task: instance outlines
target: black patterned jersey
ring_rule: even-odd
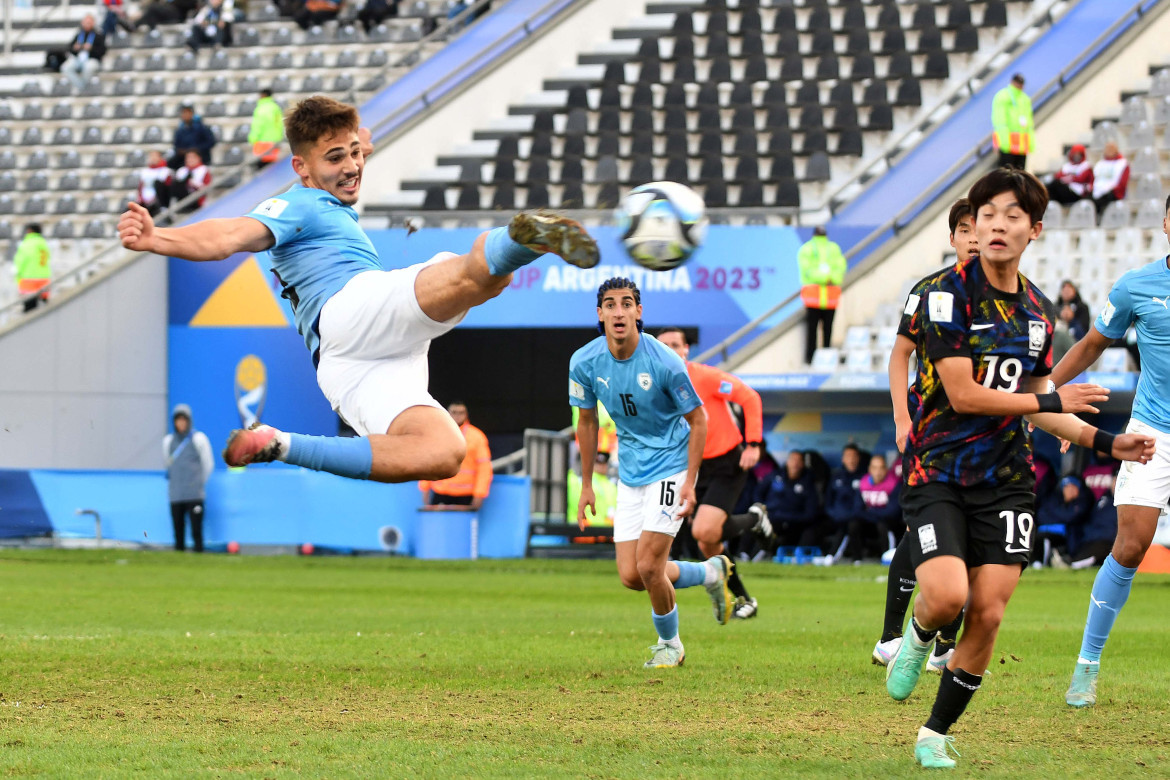
[[[952,269],[948,268],[933,273],[919,280],[912,288],[907,298],[902,315],[900,319],[897,333],[915,342],[915,350],[920,364],[922,359],[921,320],[921,300],[929,286],[933,284],[944,274]],[[912,386],[908,389],[907,400],[908,412],[912,420],[917,410],[918,399]]]
[[[978,258],[962,261],[927,285],[921,296],[919,366],[912,390],[913,423],[908,438],[903,472],[907,486],[944,481],[966,486],[1034,483],[1030,440],[1021,417],[960,414],[952,408],[936,368],[937,361],[950,357],[970,357],[976,383],[1005,392],[1021,392],[1025,376],[1048,376],[1052,370],[1052,336],[1056,310],[1038,288],[1021,275],[1019,292],[1010,295],[991,286]]]

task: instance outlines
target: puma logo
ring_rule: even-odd
[[[1170,300],[1170,296],[1167,296],[1161,299],[1152,296],[1152,301],[1161,304],[1165,309],[1170,310],[1167,301]]]
[[[609,378],[604,378],[604,379],[599,376],[597,377],[596,377],[598,381],[599,382],[605,385],[608,390],[609,388]]]

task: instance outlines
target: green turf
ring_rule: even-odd
[[[0,770],[10,776],[279,777],[899,777],[918,772],[911,760],[914,735],[928,713],[937,678],[929,675],[906,703],[893,703],[884,692],[883,670],[867,660],[880,628],[885,572],[877,567],[821,569],[761,565],[743,567],[744,580],[762,605],[759,619],[717,626],[702,588],[681,593],[682,634],[689,654],[682,670],[642,670],[653,637],[646,596],[621,590],[610,561],[435,563],[392,559],[195,557],[164,553],[53,551],[0,554]],[[1062,699],[1079,643],[1092,572],[1029,572],[1008,610],[990,677],[955,730],[962,774],[984,777],[1165,777],[1170,775],[1170,654],[1166,649],[1170,578],[1141,575],[1108,649],[1095,710],[1070,711]]]

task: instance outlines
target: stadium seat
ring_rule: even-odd
[[[1122,201],[1111,203],[1104,209],[1100,219],[1100,227],[1110,229],[1115,229],[1125,227],[1129,224],[1130,215],[1128,206]]]
[[[1098,123],[1093,127],[1092,147],[1095,149],[1103,149],[1106,143],[1112,141],[1120,144],[1122,139],[1120,130],[1114,122],[1106,120]]]
[[[1119,257],[1142,254],[1144,237],[1141,228],[1125,227],[1117,232],[1112,249],[1112,255]]]
[[[24,199],[20,214],[28,215],[38,215],[46,213],[46,204],[44,198],[39,195],[33,195]]]
[[[7,193],[16,191],[17,187],[15,175],[9,171],[0,172],[0,192],[4,192]]]
[[[873,335],[871,330],[868,326],[860,325],[857,325],[848,327],[843,344],[843,348],[847,350],[858,350],[862,349],[869,350]]]
[[[54,206],[53,212],[60,215],[73,214],[77,212],[78,208],[76,198],[72,193],[67,193],[58,198]],[[71,231],[68,237],[73,237]]]
[[[1148,120],[1142,119],[1135,123],[1130,129],[1126,136],[1125,141],[1124,148],[1133,149],[1139,149],[1145,147],[1153,147],[1155,143],[1155,133],[1153,125]]]
[[[22,121],[34,121],[43,119],[43,105],[39,102],[32,101],[25,104],[21,116]]]
[[[1091,200],[1082,200],[1070,205],[1065,223],[1065,228],[1091,228],[1096,227],[1097,221],[1097,216],[1095,207]]]
[[[161,100],[153,99],[146,103],[142,110],[142,117],[147,119],[156,118],[162,118],[166,112],[165,106]]]
[[[980,26],[986,28],[1003,28],[1008,26],[1007,9],[1004,0],[988,0],[984,5],[984,12],[980,22]]]
[[[54,132],[51,142],[54,145],[72,145],[74,142],[72,127],[67,126],[57,128]]]
[[[838,349],[821,347],[815,350],[810,367],[811,371],[823,373],[831,373],[836,371],[840,364],[840,353]]]
[[[1064,227],[1064,213],[1060,203],[1056,201],[1049,201],[1048,206],[1043,216],[1042,220],[1045,229],[1058,229]]]
[[[869,373],[874,371],[874,353],[868,349],[853,349],[846,352],[845,363],[844,367],[846,371],[858,373]]]
[[[1151,146],[1146,146],[1138,150],[1133,156],[1130,162],[1130,167],[1131,175],[1138,176],[1145,174],[1160,174],[1161,170],[1161,165],[1160,158],[1156,150]]]
[[[105,221],[101,219],[93,219],[86,223],[83,234],[87,238],[104,238],[106,233]]]
[[[81,167],[81,158],[79,153],[75,150],[71,149],[64,152],[57,159],[56,168],[61,169],[77,169]],[[63,184],[61,188],[65,188]]]
[[[358,66],[357,52],[351,49],[340,51],[336,59],[335,67],[340,68],[350,68]]]
[[[11,215],[15,213],[14,203],[12,197],[7,194],[0,194],[0,214],[5,215]]]
[[[113,189],[112,174],[108,171],[98,171],[91,177],[88,189],[94,190]]]
[[[1139,205],[1134,222],[1134,226],[1142,228],[1157,228],[1162,225],[1165,214],[1164,205],[1163,201],[1156,199],[1142,201]]]

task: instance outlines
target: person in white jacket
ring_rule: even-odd
[[[1093,188],[1092,195],[1099,217],[1109,204],[1125,198],[1130,172],[1129,163],[1121,154],[1116,143],[1111,141],[1104,146],[1104,157],[1093,166]]]
[[[189,516],[194,551],[200,554],[203,550],[203,530],[205,487],[214,467],[213,455],[209,441],[205,434],[193,428],[190,406],[178,404],[172,414],[174,433],[165,435],[163,442],[163,452],[168,482],[168,489],[174,533],[174,548],[178,551],[185,551],[185,521]]]

